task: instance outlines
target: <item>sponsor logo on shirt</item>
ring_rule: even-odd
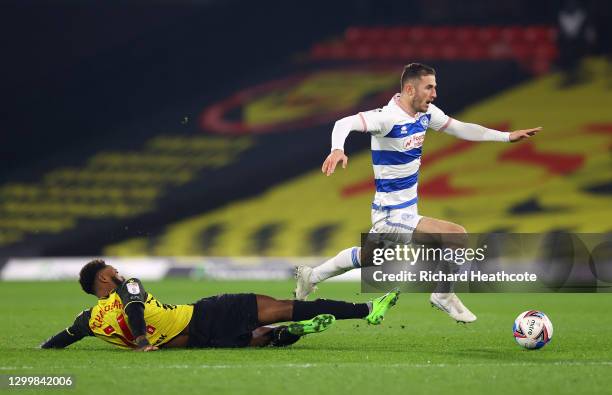
[[[123,304],[119,300],[115,300],[112,304],[109,304],[102,306],[99,305],[99,308],[95,316],[91,322],[89,326],[93,329],[97,328],[101,328],[104,321],[104,316],[109,312],[115,310],[119,310],[123,309]]]
[[[424,141],[425,135],[425,133],[419,133],[421,134],[416,134],[409,137],[406,141],[404,145],[404,149],[408,150],[420,147],[422,146]]]

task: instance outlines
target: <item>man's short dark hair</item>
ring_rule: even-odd
[[[418,79],[423,76],[430,75],[436,75],[435,69],[429,66],[423,64],[417,63],[410,63],[404,67],[401,77],[401,89],[403,90],[405,83],[409,80]]]
[[[96,259],[89,262],[81,269],[79,277],[79,282],[82,288],[86,293],[90,294],[95,295],[94,288],[95,281],[97,273],[108,265],[101,259]]]

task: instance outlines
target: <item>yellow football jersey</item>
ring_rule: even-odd
[[[107,297],[98,299],[98,303],[92,308],[83,312],[77,319],[75,323],[80,328],[87,326],[88,335],[92,335],[112,344],[124,348],[136,348],[135,339],[131,331],[125,307],[131,303],[144,303],[144,317],[146,324],[146,335],[151,345],[161,346],[173,338],[186,328],[190,321],[193,313],[193,305],[178,305],[162,304],[149,293],[145,292],[139,280],[133,278],[126,281],[112,292]]]

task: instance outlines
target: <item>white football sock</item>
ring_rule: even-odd
[[[360,247],[352,247],[342,251],[332,258],[320,265],[314,268],[311,275],[310,280],[313,284],[316,284],[327,279],[341,274],[352,269],[360,267]]]

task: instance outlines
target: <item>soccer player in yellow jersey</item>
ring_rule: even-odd
[[[63,348],[88,336],[94,336],[119,347],[141,351],[154,351],[160,348],[180,347],[199,348],[217,347],[286,346],[294,343],[306,334],[321,332],[326,329],[337,319],[364,319],[370,324],[377,325],[381,323],[387,310],[396,303],[399,294],[396,290],[366,303],[357,303],[320,299],[311,302],[288,300],[278,300],[268,296],[251,294],[226,294],[205,298],[191,304],[175,305],[163,304],[145,289],[137,278],[126,279],[119,275],[116,269],[98,258],[86,264],[80,271],[79,281],[84,291],[97,297],[98,301],[95,306],[79,314],[72,325],[44,342],[40,348]],[[270,326],[266,325],[290,321],[287,325]]]

